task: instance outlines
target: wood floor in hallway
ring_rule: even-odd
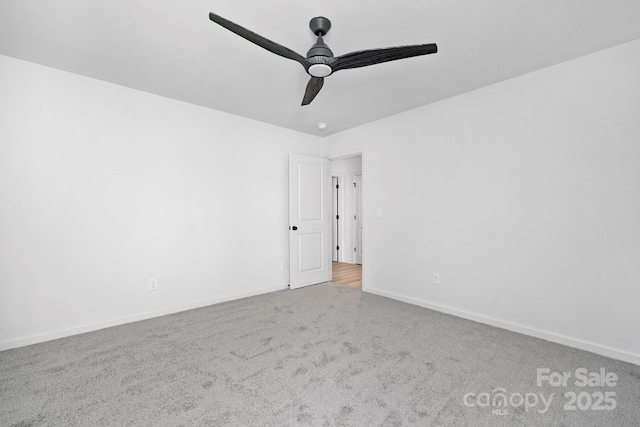
[[[344,284],[357,289],[362,289],[362,265],[339,262],[333,262],[333,267],[332,282],[340,284]]]

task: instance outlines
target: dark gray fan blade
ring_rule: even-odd
[[[436,53],[438,49],[436,44],[424,44],[422,45],[416,45],[377,49],[352,52],[335,58],[330,65],[334,72],[343,69],[357,68],[395,60]]]
[[[311,78],[308,84],[303,98],[302,106],[309,105],[319,92],[323,86],[324,82],[324,78],[320,77],[311,77]]]
[[[210,20],[216,23],[251,42],[277,55],[300,62],[307,71],[310,65],[305,57],[279,44],[265,38],[214,13],[210,13],[209,16]]]

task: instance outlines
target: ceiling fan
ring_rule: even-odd
[[[367,66],[390,61],[435,53],[438,51],[436,44],[423,44],[357,51],[335,57],[329,47],[324,43],[323,38],[332,26],[330,20],[324,17],[316,17],[310,20],[310,28],[318,38],[305,57],[283,46],[257,34],[214,13],[210,13],[209,18],[214,22],[253,43],[277,55],[299,62],[311,77],[303,98],[302,105],[308,105],[316,96],[324,85],[324,78],[340,70]]]

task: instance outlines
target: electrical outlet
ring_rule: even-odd
[[[433,273],[432,276],[432,284],[435,285],[440,285],[440,274],[438,273]]]
[[[286,260],[282,260],[281,264],[281,268],[282,270],[286,270],[287,268],[287,264]]]
[[[150,291],[154,291],[158,289],[158,283],[157,278],[150,278],[148,284],[148,290]]]

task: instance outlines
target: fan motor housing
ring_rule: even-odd
[[[333,53],[328,46],[324,43],[323,38],[319,36],[317,41],[311,48],[307,53],[307,58],[318,56],[322,56],[331,58],[334,56]]]

